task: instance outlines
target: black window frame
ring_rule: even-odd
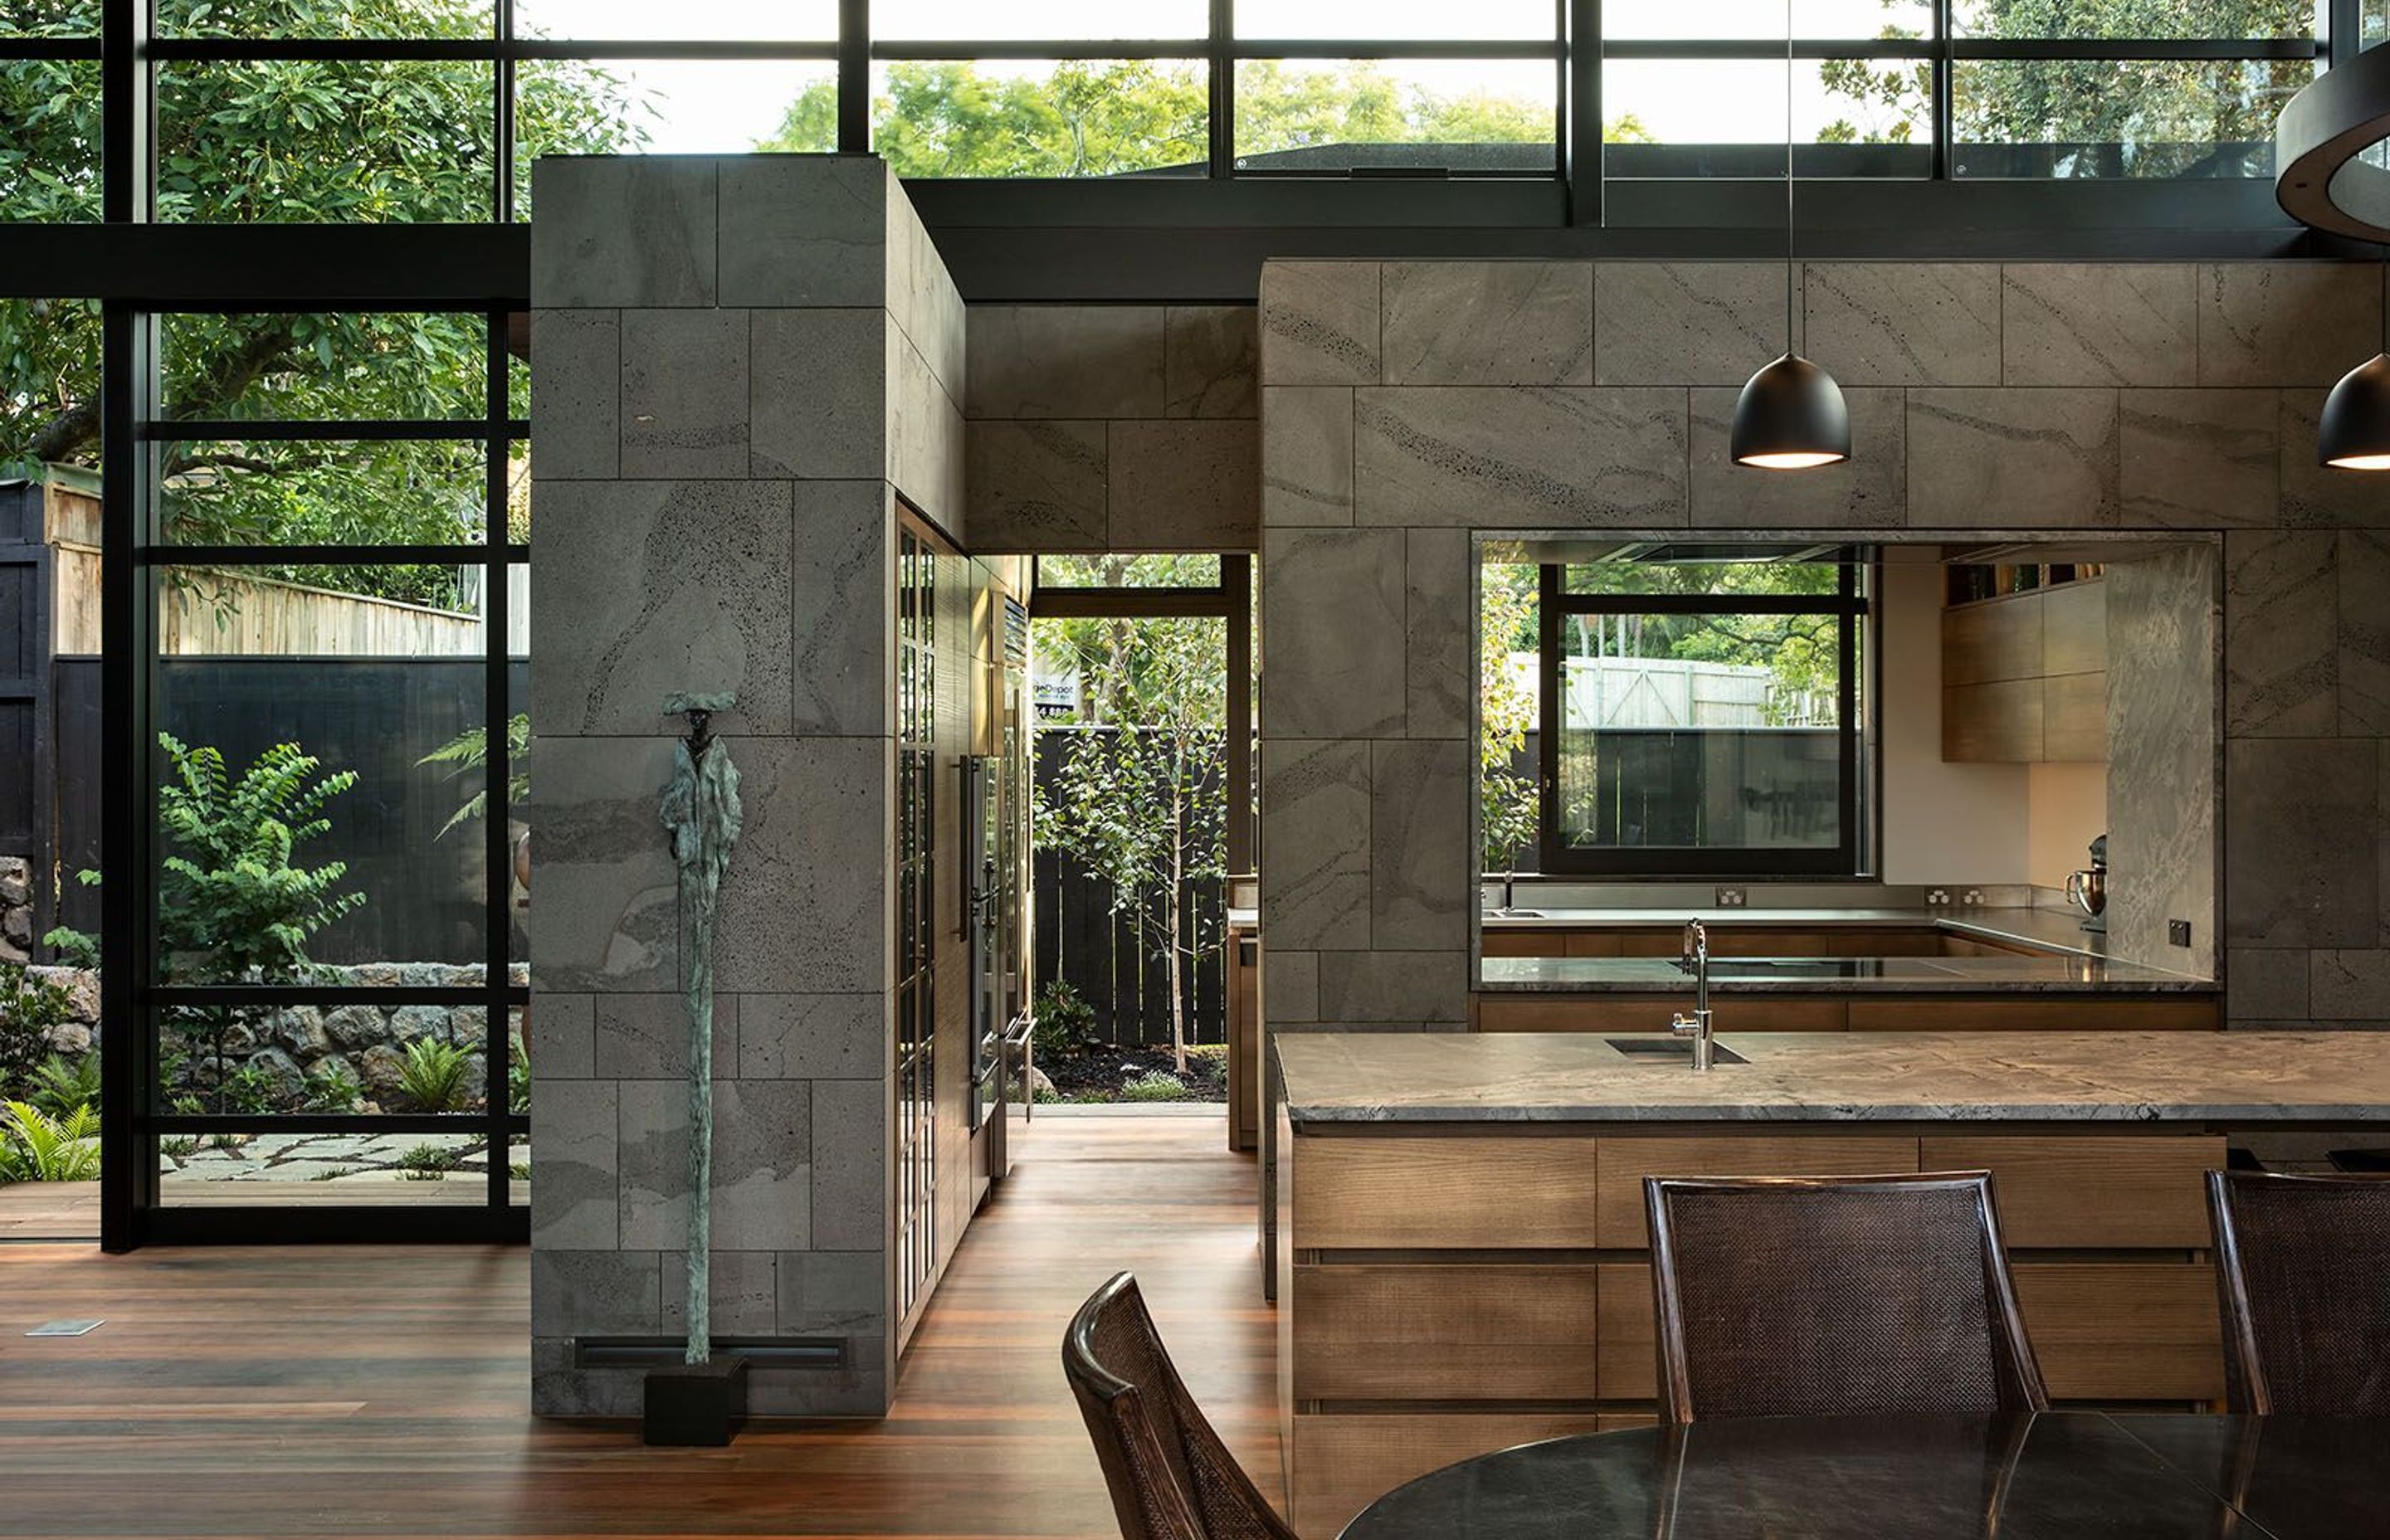
[[[1862,825],[1867,747],[1874,738],[1860,717],[1859,670],[1865,660],[1859,641],[1873,619],[1872,584],[1860,581],[1872,565],[1868,553],[1849,549],[1840,554],[1838,593],[1832,596],[1677,595],[1568,593],[1564,578],[1568,562],[1543,561],[1538,572],[1538,854],[1540,874],[1547,879],[1645,879],[1735,878],[1753,881],[1864,879],[1868,844]],[[1561,679],[1564,616],[1628,614],[1825,614],[1840,617],[1838,657],[1838,840],[1832,847],[1623,847],[1572,849],[1561,837],[1559,776],[1563,699]]]

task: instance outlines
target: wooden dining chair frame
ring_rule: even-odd
[[[2345,1173],[2294,1174],[2210,1169],[2205,1174],[2215,1270],[2221,1320],[2228,1412],[2239,1415],[2271,1416],[2277,1408],[2257,1338],[2255,1315],[2232,1195],[2236,1189],[2265,1187],[2367,1187],[2390,1193],[2390,1176]]]
[[[2019,1310],[1998,1222],[1989,1171],[1956,1173],[1805,1176],[1687,1177],[1646,1176],[1644,1184],[1652,1260],[1658,1396],[1663,1421],[1682,1425],[1698,1421],[1691,1386],[1681,1292],[1677,1287],[1677,1240],[1666,1200],[1673,1192],[1779,1192],[1837,1193],[1886,1188],[1913,1192],[1964,1191],[1973,1198],[1984,1265],[1984,1286],[1997,1375],[2005,1355],[2011,1390],[2025,1411],[2048,1410],[2049,1399]]]

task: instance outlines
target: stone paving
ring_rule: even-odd
[[[312,1181],[336,1185],[482,1176],[487,1170],[487,1151],[480,1136],[460,1134],[363,1135],[351,1133],[234,1136],[225,1141],[225,1149],[208,1139],[186,1150],[182,1141],[162,1141],[161,1172],[186,1181]],[[518,1144],[509,1151],[511,1162],[527,1169],[530,1161],[528,1144]],[[424,1150],[438,1151],[436,1158],[416,1153]]]

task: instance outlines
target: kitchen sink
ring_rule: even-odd
[[[1692,1046],[1690,1040],[1664,1033],[1653,1033],[1648,1035],[1605,1038],[1606,1042],[1613,1049],[1629,1057],[1649,1058],[1670,1058],[1690,1060]],[[1724,1045],[1713,1043],[1714,1062],[1717,1064],[1745,1064],[1749,1060]]]
[[[1484,918],[1509,919],[1538,919],[1547,918],[1543,912],[1530,909],[1498,907],[1485,912]]]

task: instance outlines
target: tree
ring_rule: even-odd
[[[1480,773],[1482,870],[1515,870],[1518,851],[1536,847],[1539,820],[1536,777],[1519,775],[1513,767],[1536,722],[1536,701],[1512,667],[1513,655],[1523,650],[1532,656],[1538,644],[1536,616],[1537,569],[1534,564],[1489,563],[1481,567],[1480,657]]]
[[[233,62],[169,70],[159,83],[157,215],[162,222],[351,223],[489,219],[494,186],[493,73],[484,64],[283,60]],[[486,328],[477,315],[344,314],[173,315],[163,324],[161,417],[171,419],[480,417],[484,410]],[[480,445],[452,442],[240,442],[168,444],[161,505],[168,538],[209,543],[460,544],[481,540],[485,481]],[[96,465],[99,437],[97,306],[84,301],[0,301],[0,475],[48,462]],[[54,222],[96,218],[100,103],[81,63],[32,59],[0,70],[0,195],[7,220]],[[161,5],[161,34],[465,39],[486,37],[489,13],[473,0],[240,0],[236,7],[174,0]],[[637,148],[649,109],[604,69],[579,63],[540,64],[521,71],[515,121],[523,154],[600,153]],[[459,595],[450,568],[290,568],[277,576],[413,602],[454,605]],[[58,34],[97,30],[93,0],[0,0],[0,31]]]
[[[1200,923],[1186,906],[1189,884],[1225,876],[1226,648],[1218,622],[1189,618],[1155,620],[1071,620],[1041,626],[1041,647],[1057,646],[1079,672],[1086,705],[1070,736],[1055,789],[1040,793],[1035,812],[1037,837],[1046,845],[1074,857],[1111,885],[1114,913],[1127,914],[1166,976],[1175,1068],[1188,1070],[1187,969],[1221,944],[1215,927]],[[1116,587],[1137,574],[1152,581],[1200,581],[1181,566],[1201,558],[1113,557],[1092,560],[1092,582]]]

